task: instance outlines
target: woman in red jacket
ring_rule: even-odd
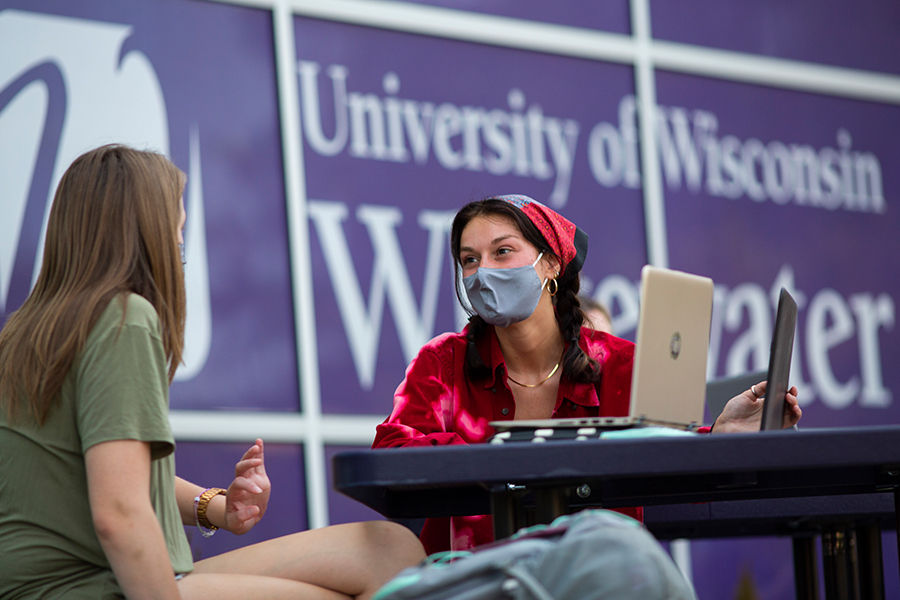
[[[578,298],[581,270],[587,250],[587,235],[561,215],[523,195],[505,195],[468,204],[457,213],[451,229],[451,248],[457,279],[465,287],[456,291],[462,302],[464,296],[474,312],[462,333],[445,333],[426,343],[409,366],[405,378],[395,393],[393,413],[377,429],[374,448],[479,443],[487,441],[494,433],[490,420],[566,418],[628,415],[634,344],[586,326]],[[427,519],[421,536],[428,553],[450,549],[465,549],[493,540],[490,516]],[[758,428],[765,383],[733,399],[715,425],[716,432]],[[796,424],[801,414],[793,388],[787,396],[785,426]],[[640,507],[621,511],[641,520]]]

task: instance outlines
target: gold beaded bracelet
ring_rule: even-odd
[[[194,498],[194,513],[196,525],[201,533],[204,537],[211,537],[219,528],[211,523],[207,516],[207,512],[210,500],[218,495],[226,495],[227,491],[221,488],[209,488]]]

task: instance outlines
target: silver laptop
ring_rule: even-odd
[[[559,432],[564,429],[589,430],[622,429],[639,426],[662,426],[688,430],[700,425],[703,421],[706,380],[706,369],[713,299],[713,281],[709,278],[647,265],[642,269],[640,318],[638,326],[631,390],[629,415],[625,417],[598,417],[567,419],[551,419],[490,422],[498,430],[499,441],[511,437],[506,433],[533,431],[536,438],[539,432]]]

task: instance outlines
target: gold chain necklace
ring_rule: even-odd
[[[538,386],[550,379],[554,375],[558,369],[562,360],[560,359],[549,374],[544,379],[537,383],[533,384],[529,384],[521,383],[512,378],[507,370],[507,379],[520,386],[529,388],[533,388]]]

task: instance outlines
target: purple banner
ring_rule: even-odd
[[[729,3],[712,0],[693,0],[689,2],[672,2],[665,0],[649,0],[653,36],[658,39],[788,59],[896,74],[900,74],[900,36],[897,31],[900,20],[900,5],[892,0],[868,0],[864,3],[841,0],[787,0],[779,2],[753,2]]]
[[[622,102],[634,88],[631,68],[458,42],[302,18],[295,19],[306,173],[323,407],[326,412],[386,414],[390,411],[392,394],[418,347],[436,334],[459,328],[447,235],[452,214],[467,201],[497,194],[524,193],[554,207],[588,232],[591,244],[584,273],[594,282],[611,273],[637,273],[646,260],[641,199],[633,165],[636,156],[616,157],[631,168],[618,189],[605,189],[595,181],[591,156],[605,152],[603,133],[592,132],[595,123],[625,116],[625,135],[635,136],[634,103]]]
[[[297,375],[271,13],[265,11],[212,3],[171,0],[150,5],[104,1],[81,3],[38,1],[6,1],[0,15],[0,34],[12,48],[0,60],[0,124],[19,124],[0,135],[5,203],[0,252],[0,319],[17,307],[28,293],[42,244],[42,223],[60,175],[79,153],[104,143],[119,142],[166,152],[190,178],[184,196],[188,219],[186,228],[188,313],[184,362],[172,387],[172,408],[215,409],[298,410]]]
[[[900,414],[891,390],[900,388],[900,376],[893,367],[900,359],[900,336],[895,325],[896,299],[900,297],[900,236],[900,216],[894,206],[900,179],[892,166],[900,163],[900,151],[884,132],[900,127],[900,107],[876,104],[658,72],[660,154],[665,183],[671,267],[709,275],[717,283],[710,360],[716,376],[766,368],[778,291],[784,285],[798,301],[799,313],[791,380],[800,388],[806,426],[842,426],[899,422]]]
[[[612,2],[596,2],[587,0],[572,0],[564,3],[522,2],[518,0],[402,0],[407,2],[455,9],[469,12],[516,18],[563,25],[596,29],[608,32],[630,34],[630,24],[629,1],[619,0]]]
[[[348,414],[385,415],[409,361],[427,339],[465,323],[454,293],[448,234],[453,213],[469,200],[505,193],[524,193],[558,210],[590,234],[590,248],[583,272],[583,291],[612,307],[615,333],[632,339],[637,321],[639,269],[647,262],[633,67],[399,32],[296,16],[294,24],[300,125],[309,243],[312,285],[299,299],[313,298],[322,411],[327,417]],[[33,283],[49,201],[65,168],[83,151],[104,143],[119,142],[166,152],[186,174],[188,311],[186,359],[172,387],[173,409],[299,411],[297,357],[272,14],[269,10],[195,0],[120,1],[0,0],[0,323],[21,304]],[[894,390],[900,389],[900,337],[895,308],[900,294],[900,223],[896,206],[900,158],[892,133],[900,129],[900,107],[657,71],[657,135],[665,201],[670,267],[710,276],[716,283],[709,374],[712,378],[766,367],[778,289],[788,287],[800,306],[792,373],[805,413],[802,427],[900,423]],[[900,75],[897,2],[714,3],[695,0],[689,3],[649,2],[654,39]],[[695,581],[700,598],[793,597],[787,541],[696,542],[693,547]],[[198,558],[307,527],[305,469],[300,445],[268,445],[266,458],[275,490],[268,517],[247,537],[190,538]],[[522,3],[512,0],[421,0],[418,4],[629,35],[629,2]],[[221,485],[229,481],[243,444],[179,443],[178,472],[189,479]],[[373,512],[332,491],[327,500],[332,523],[378,517]],[[896,539],[884,537],[888,597],[896,597]],[[340,448],[326,446],[327,461]]]

